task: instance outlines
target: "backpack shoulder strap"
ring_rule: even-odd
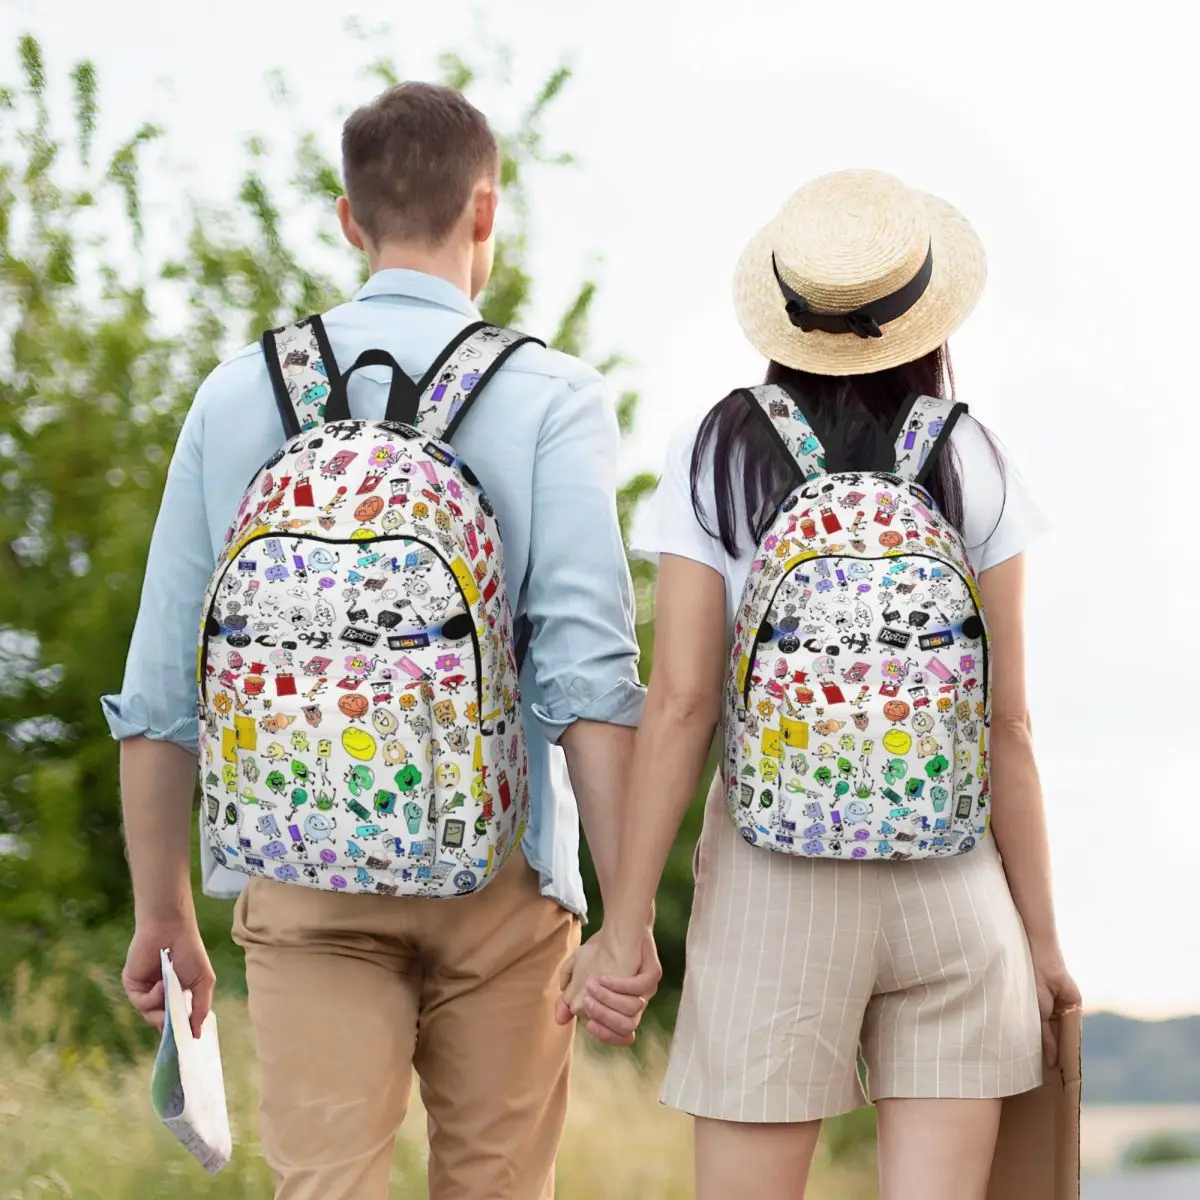
[[[339,372],[320,315],[312,315],[289,325],[263,332],[261,344],[280,417],[288,440],[325,422],[332,389],[339,381]]]
[[[892,432],[895,454],[894,473],[920,485],[924,484],[940,455],[948,443],[955,424],[968,409],[965,403],[914,394],[902,405]]]
[[[417,386],[420,396],[415,424],[426,434],[444,440],[450,440],[479,394],[512,353],[526,343],[545,344],[537,338],[482,322],[468,326],[445,348]]]
[[[778,384],[765,384],[739,390],[750,403],[752,411],[757,413],[774,435],[778,444],[797,469],[799,482],[803,482],[823,472],[825,468],[825,454],[824,447],[797,398]]]

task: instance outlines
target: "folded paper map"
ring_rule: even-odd
[[[199,1038],[193,1037],[190,1026],[190,993],[184,992],[174,971],[168,949],[161,952],[165,1005],[164,1029],[152,1072],[151,1099],[155,1112],[170,1131],[210,1174],[218,1172],[229,1160],[232,1146],[220,1056],[215,1012],[210,1011],[203,1022]]]

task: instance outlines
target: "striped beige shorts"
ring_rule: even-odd
[[[997,1098],[1024,1092],[1041,1084],[1040,1026],[1033,973],[1025,932],[1012,900],[993,838],[986,838],[968,855],[949,859],[872,863],[805,859],[771,852],[744,843],[727,814],[720,788],[710,790],[696,860],[696,888],[687,943],[687,971],[661,1101],[697,1116],[744,1122],[797,1122],[832,1117],[862,1106],[858,1055],[865,1065],[868,1098]]]

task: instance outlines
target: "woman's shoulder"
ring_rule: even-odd
[[[1049,528],[1049,524],[1008,451],[998,437],[972,415],[965,414],[954,426],[950,440],[962,492],[963,534],[969,555],[977,571],[983,571],[1027,549]]]
[[[658,486],[635,525],[631,548],[635,556],[654,561],[660,553],[677,554],[720,569],[720,543],[706,524],[714,510],[711,447],[703,459],[693,487],[692,466],[695,448],[706,414],[701,412],[686,417],[668,434]]]

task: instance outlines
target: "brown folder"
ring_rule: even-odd
[[[1041,1087],[1003,1101],[1000,1128],[986,1200],[1080,1200],[1080,1118],[1082,1071],[1082,1012],[1075,1008],[1053,1019],[1058,1041],[1058,1065],[1045,1068]]]

